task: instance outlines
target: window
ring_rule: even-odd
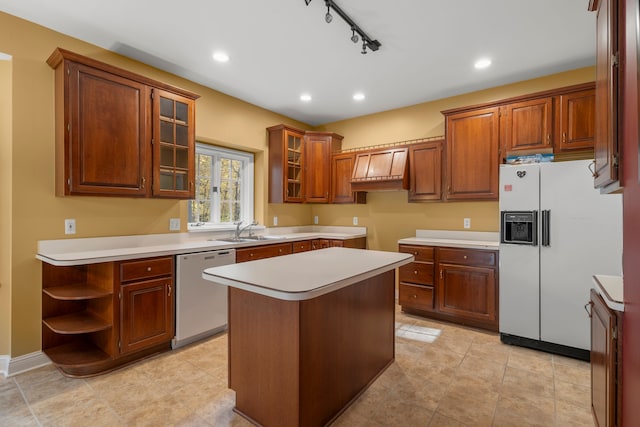
[[[254,159],[253,154],[234,150],[220,148],[206,144],[196,143],[196,199],[189,201],[189,225],[195,227],[223,225],[242,220],[249,223],[253,220],[253,201]]]

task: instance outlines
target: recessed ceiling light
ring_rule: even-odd
[[[312,98],[310,94],[305,94],[307,93],[300,95],[300,100],[304,102],[308,102],[312,100]]]
[[[224,63],[229,61],[229,57],[227,53],[220,51],[218,51],[213,53],[213,59],[217,61],[218,62]]]
[[[489,67],[491,64],[492,63],[490,59],[486,58],[484,58],[475,62],[474,67],[477,69],[483,69]]]
[[[359,92],[353,95],[353,99],[357,101],[361,101],[365,99],[365,95],[363,93]]]

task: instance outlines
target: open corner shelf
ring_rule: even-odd
[[[86,311],[79,312],[46,318],[42,320],[47,327],[54,332],[60,334],[81,334],[95,332],[111,328],[112,324]]]
[[[42,291],[47,295],[57,300],[83,300],[100,298],[112,295],[111,291],[94,287],[88,286],[84,284],[73,284],[69,285],[59,286],[45,288]]]

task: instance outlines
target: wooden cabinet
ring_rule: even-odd
[[[331,188],[331,154],[341,149],[343,137],[334,133],[316,132],[306,132],[304,138],[304,147],[305,153],[304,157],[305,179],[305,201],[309,203],[326,203],[330,202]]]
[[[595,140],[595,112],[596,114],[595,102],[596,98],[594,89],[589,89],[563,94],[558,97],[559,111],[559,119],[558,134],[555,139],[555,152],[569,152],[575,150],[589,150],[594,148]]]
[[[107,371],[141,357],[170,348],[170,341],[173,337],[173,256],[132,261],[110,262],[73,266],[54,266],[46,263],[42,263],[42,347],[44,352],[65,375],[76,377],[90,376]]]
[[[195,197],[194,181],[195,175],[195,135],[193,131],[195,120],[195,104],[189,98],[159,89],[152,89],[153,103],[153,146],[154,150],[153,157],[153,196],[191,199]]]
[[[399,303],[404,311],[423,315],[437,319],[459,323],[494,331],[498,331],[498,302],[497,251],[487,250],[405,245],[399,245],[399,251],[414,254],[415,262],[399,268]]]
[[[353,191],[351,184],[351,178],[353,169],[355,162],[355,152],[346,152],[332,155],[331,164],[331,203],[337,204],[360,203],[366,203],[366,192],[358,191],[360,192]]]
[[[240,248],[236,249],[236,263],[251,261],[261,259],[285,255],[293,253],[293,248],[292,243],[280,243],[278,244],[263,245],[245,248]]]
[[[446,117],[446,150],[447,154],[445,200],[498,200],[499,134],[499,107],[487,107],[468,111],[450,112],[444,112]]]
[[[304,151],[303,147],[304,131],[283,125],[278,125],[266,129],[269,133],[269,203],[300,203],[304,201]]]
[[[434,266],[434,247],[419,246],[401,245],[398,252],[411,253],[415,259],[412,263],[399,267],[399,303],[403,308],[420,310],[421,311],[432,311],[435,307],[434,303],[435,299]]]
[[[359,191],[381,190],[383,191],[408,189],[409,182],[408,177],[408,148],[400,146],[398,147],[364,152],[356,154],[355,162],[351,181],[352,189]]]
[[[620,382],[621,376],[621,341],[622,313],[610,309],[599,294],[592,288],[590,301],[591,333],[591,350],[590,354],[591,374],[591,405],[595,424],[600,427],[612,427],[621,425],[621,386]]]
[[[549,97],[541,98],[511,103],[500,107],[500,114],[503,124],[502,129],[503,145],[507,152],[511,152],[520,150],[543,149],[552,148],[553,116],[553,98]]]
[[[124,354],[153,346],[158,344],[170,342],[174,335],[174,308],[173,257],[165,257],[122,262],[119,265],[120,278],[120,352]]]
[[[46,62],[55,69],[56,93],[56,195],[97,195],[143,197],[157,196],[179,198],[194,198],[193,178],[194,170],[195,100],[197,95],[62,49],[56,49]],[[176,103],[174,114],[165,116],[162,110],[164,101]],[[171,122],[171,140],[159,142],[152,147],[152,139],[160,141],[168,131]],[[187,113],[182,116],[182,103]],[[169,174],[173,180],[169,186]],[[166,144],[173,145],[171,151]]]
[[[619,120],[618,105],[620,90],[619,64],[623,61],[620,56],[624,49],[619,49],[619,0],[589,0],[589,10],[596,11],[596,71],[595,130],[596,134],[595,143],[595,164],[594,183],[597,188],[604,188],[617,189],[619,181]]]
[[[444,140],[416,144],[409,146],[409,186],[408,199],[410,202],[440,200],[442,199],[442,160]]]

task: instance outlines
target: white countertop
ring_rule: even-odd
[[[432,246],[440,246],[466,248],[473,249],[484,249],[499,250],[499,232],[493,232],[454,231],[448,230],[416,230],[416,236],[398,240],[399,244]]]
[[[247,242],[226,242],[215,239],[231,236],[229,232],[220,233],[210,232],[157,234],[149,235],[125,236],[48,240],[39,241],[36,258],[44,262],[57,266],[68,266],[89,264],[159,256],[174,255],[232,248],[238,248],[313,239],[348,239],[368,236],[365,227],[300,226],[302,227],[283,227],[267,229],[263,234],[278,238],[266,240],[259,240]]]
[[[593,278],[595,285],[595,289],[602,297],[608,307],[614,310],[624,312],[624,303],[623,280],[622,276],[594,275]]]
[[[202,275],[204,279],[220,284],[237,288],[283,300],[297,301],[309,299],[329,293],[412,262],[415,258],[409,254],[402,253],[333,247],[324,249],[229,265],[205,269]]]

